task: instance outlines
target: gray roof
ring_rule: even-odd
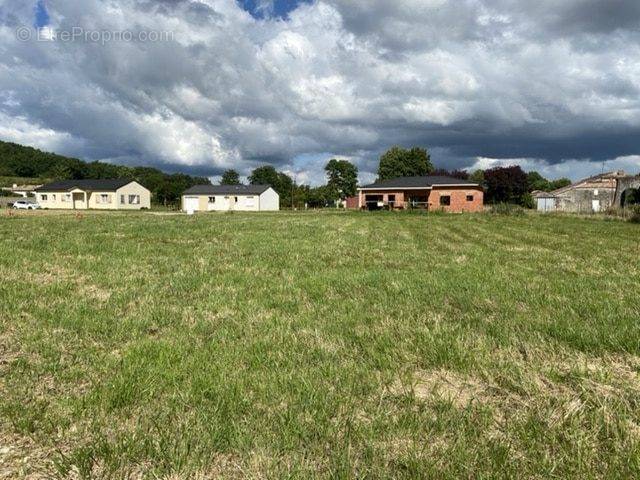
[[[184,191],[183,195],[252,195],[260,195],[270,188],[272,188],[268,185],[196,185]]]
[[[114,191],[134,181],[130,179],[83,179],[81,180],[63,180],[43,185],[36,190],[38,192],[48,192],[69,191],[76,188],[88,191]]]
[[[391,179],[374,182],[374,183],[360,187],[366,189],[382,189],[405,188],[418,188],[422,187],[427,188],[440,185],[460,185],[479,186],[478,183],[445,176],[413,176],[411,177],[399,177]]]

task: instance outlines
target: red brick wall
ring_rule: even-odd
[[[349,209],[358,209],[359,202],[359,198],[358,196],[355,196],[351,197],[347,197],[345,201],[346,203],[346,208]]]
[[[458,187],[433,187],[428,199],[429,207],[430,212],[439,210],[456,213],[465,212],[479,212],[483,210],[484,193],[481,188]],[[440,196],[450,196],[450,206],[442,206],[440,203]],[[467,201],[467,196],[473,196],[473,201]]]
[[[428,195],[428,210],[433,211],[443,210],[443,211],[456,213],[463,212],[478,212],[483,210],[484,191],[478,187],[433,187],[433,190],[415,191],[382,191],[360,192],[358,198],[360,208],[365,207],[365,195],[367,194],[383,196],[383,201],[387,204],[389,195],[395,195],[396,207],[403,206],[408,209],[409,205],[404,204],[408,199],[412,195],[420,194],[425,196]],[[440,206],[440,196],[450,195],[451,200],[449,206]],[[467,200],[468,195],[473,197],[472,201]]]

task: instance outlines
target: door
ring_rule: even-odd
[[[199,207],[199,198],[197,197],[185,197],[184,200],[184,210],[187,211],[198,211]]]
[[[85,194],[83,193],[74,192],[72,195],[73,208],[76,209],[86,209],[87,207],[85,200]]]
[[[537,201],[537,207],[538,211],[542,211],[544,212],[551,211],[555,210],[555,199],[553,198],[546,198],[542,197],[544,198],[538,198]]]
[[[592,200],[592,211],[596,213],[600,211],[600,200]]]

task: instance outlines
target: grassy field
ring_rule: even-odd
[[[640,476],[640,226],[628,223],[567,217],[337,213],[230,214],[191,216],[113,213],[76,216],[45,212],[0,217],[0,478],[53,476],[83,478],[310,478],[608,477],[628,478]]]

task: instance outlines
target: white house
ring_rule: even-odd
[[[44,185],[35,190],[38,203],[42,208],[59,209],[87,209],[132,210],[149,209],[151,205],[151,194],[149,190],[137,182],[129,179],[83,179],[81,180],[63,180]]]
[[[279,211],[279,194],[268,185],[196,185],[186,190],[182,196],[182,210],[187,212],[225,211]]]

